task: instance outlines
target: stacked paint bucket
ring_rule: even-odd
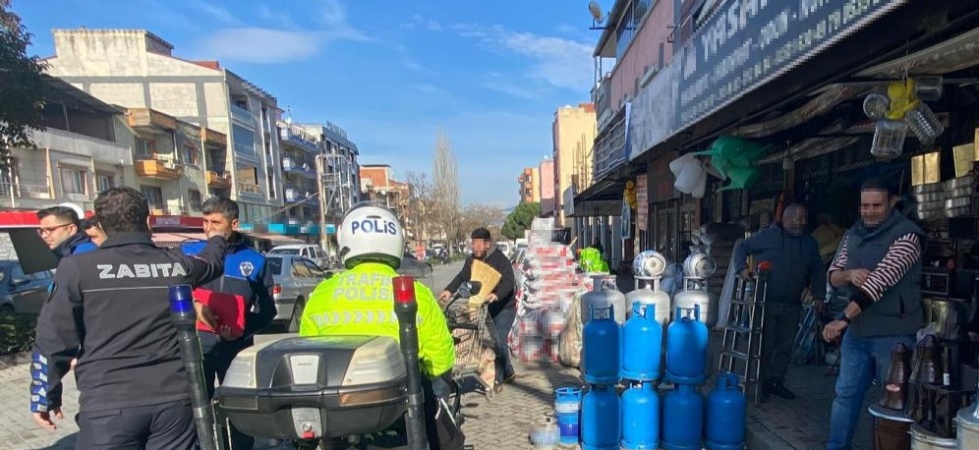
[[[583,378],[588,387],[581,404],[581,421],[580,430],[581,446],[583,450],[619,450],[620,433],[621,431],[620,400],[616,392],[616,385],[619,381],[621,336],[621,328],[614,318],[614,305],[606,305],[589,305],[589,319],[583,327],[582,364]]]
[[[699,304],[691,308],[676,308],[674,321],[669,325],[667,333],[666,379],[676,387],[664,395],[663,404],[662,438],[664,450],[700,450],[703,433],[705,402],[698,388],[705,383],[706,363],[706,354],[708,343],[708,331],[706,325],[701,321]]]

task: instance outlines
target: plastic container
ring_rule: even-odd
[[[621,332],[619,324],[612,319],[614,312],[614,306],[609,306],[602,308],[591,308],[591,320],[583,327],[582,362],[583,377],[586,383],[595,384],[613,384],[619,381]]]
[[[657,381],[661,375],[662,348],[663,334],[662,325],[656,320],[654,308],[645,308],[641,303],[634,303],[632,315],[623,328],[622,335],[622,363],[621,378],[637,381]]]
[[[676,308],[677,320],[670,324],[667,334],[666,379],[673,382],[687,384],[700,385],[705,381],[708,340],[708,331],[706,325],[700,321],[700,310],[698,304],[691,308]]]
[[[742,450],[745,444],[746,414],[747,403],[744,395],[739,389],[739,380],[737,376],[731,373],[723,373],[718,376],[715,388],[708,397],[706,409],[705,438],[705,445],[708,450]]]
[[[587,450],[619,450],[619,446],[621,427],[621,421],[620,398],[616,395],[614,386],[605,386],[593,385],[584,396],[582,402],[581,433],[582,449]]]
[[[875,158],[883,160],[889,160],[897,157],[902,154],[904,142],[907,134],[908,124],[904,121],[883,119],[876,122],[872,146],[870,152]]]
[[[693,385],[680,384],[673,390],[666,393],[663,398],[662,447],[666,450],[701,450],[701,438],[703,430],[704,412],[704,398]]]
[[[582,396],[582,389],[574,387],[564,387],[555,390],[555,408],[557,423],[560,433],[560,443],[563,445],[574,445],[578,443],[580,439],[580,420]]]
[[[660,398],[654,387],[652,382],[643,382],[624,391],[621,398],[622,410],[622,434],[621,447],[628,450],[652,450],[658,448],[660,436]]]

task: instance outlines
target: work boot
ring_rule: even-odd
[[[780,381],[775,381],[770,384],[768,391],[773,395],[786,399],[791,400],[796,398],[796,395],[790,390]]]

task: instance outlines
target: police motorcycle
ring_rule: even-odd
[[[417,362],[417,350],[413,357],[393,338],[376,336],[320,336],[316,337],[289,337],[252,346],[239,353],[232,363],[215,397],[215,429],[218,435],[227,435],[228,421],[241,432],[259,439],[269,439],[290,442],[295,449],[310,450],[321,448],[327,450],[366,448],[366,441],[374,448],[404,448],[404,431],[425,430],[425,414],[410,414],[409,387],[412,375],[418,381],[422,375]],[[449,413],[455,426],[462,427],[461,394],[453,379],[447,400],[439,400],[441,411]],[[455,292],[453,300],[479,294],[479,282],[466,282]],[[397,425],[402,419],[406,423],[403,430]]]

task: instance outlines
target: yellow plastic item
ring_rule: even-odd
[[[913,78],[909,78],[902,82],[898,81],[888,84],[887,94],[890,101],[890,107],[886,115],[887,118],[893,120],[903,120],[905,115],[911,110],[917,106],[920,101],[915,94],[915,86]]]

